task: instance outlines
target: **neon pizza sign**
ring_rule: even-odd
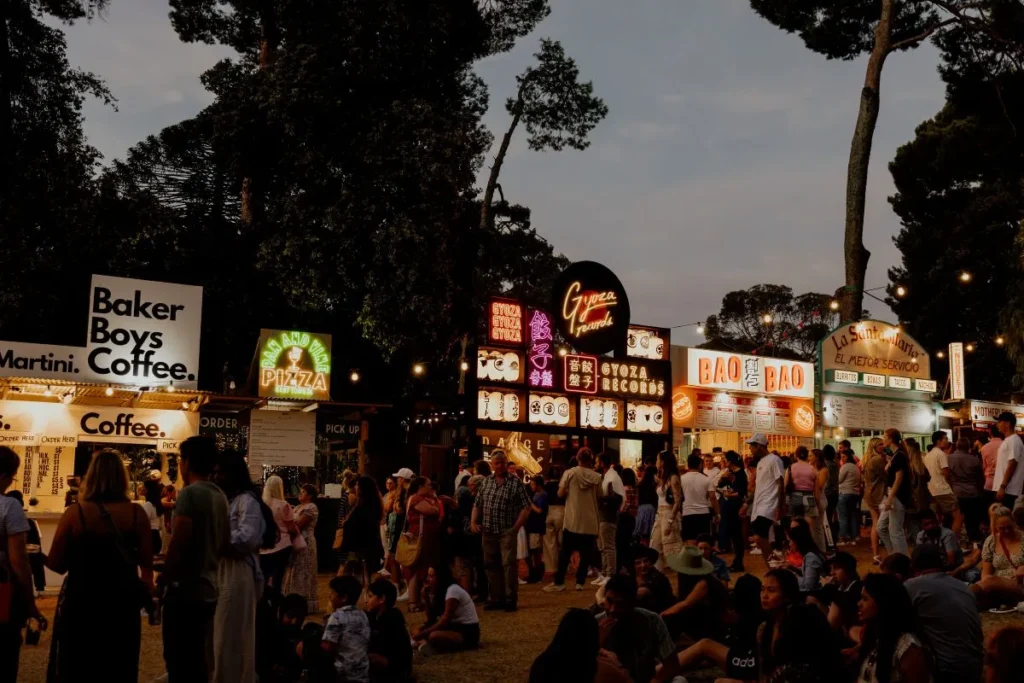
[[[331,352],[331,336],[296,331],[262,330],[259,347],[259,397],[270,397],[321,400],[328,400],[330,396]]]

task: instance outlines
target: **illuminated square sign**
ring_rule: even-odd
[[[528,398],[528,421],[532,424],[539,424],[563,426],[575,426],[576,417],[575,412],[575,401],[564,396],[546,395],[531,393]]]
[[[488,309],[488,335],[489,343],[498,345],[511,346],[523,346],[524,308],[521,303],[515,300],[493,297],[489,300]]]
[[[568,392],[593,394],[598,392],[598,360],[595,356],[570,354],[564,357],[564,390]]]
[[[886,376],[877,374],[865,373],[863,375],[863,383],[867,386],[883,388],[886,386]]]
[[[523,365],[521,353],[509,350],[499,349],[479,348],[477,352],[478,356],[477,369],[477,379],[483,381],[517,383],[522,381],[522,371]]]
[[[555,372],[554,349],[551,316],[544,311],[530,308],[528,322],[528,334],[529,338],[527,383],[532,388],[540,388],[551,389],[555,387]]]
[[[331,352],[331,335],[296,331],[262,330],[258,347],[259,377],[259,396],[264,397],[293,399],[330,400]]]
[[[480,389],[478,393],[478,419],[499,422],[522,422],[521,398],[519,394],[507,390],[491,391]]]

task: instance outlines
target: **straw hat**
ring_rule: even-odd
[[[672,570],[685,575],[697,576],[710,575],[713,571],[713,567],[712,563],[705,559],[699,549],[695,547],[685,547],[681,553],[667,556],[666,563]]]

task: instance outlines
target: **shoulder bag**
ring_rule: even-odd
[[[418,562],[422,549],[423,530],[424,522],[422,513],[420,519],[420,532],[418,537],[412,536],[408,531],[408,519],[406,522],[406,529],[400,536],[395,554],[396,561],[403,567],[412,567]]]
[[[152,596],[148,586],[138,575],[138,551],[127,543],[103,504],[97,502],[102,517],[112,532],[119,555],[121,559],[119,571],[123,572],[127,595],[141,608],[152,603]],[[133,503],[133,520],[141,508]]]

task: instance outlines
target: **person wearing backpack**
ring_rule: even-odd
[[[263,592],[264,579],[259,560],[259,550],[276,545],[278,530],[271,511],[255,493],[244,457],[239,453],[231,451],[220,454],[213,479],[229,499],[230,540],[223,551],[217,567],[219,593],[213,627],[214,683],[256,683],[256,640],[257,604]]]

